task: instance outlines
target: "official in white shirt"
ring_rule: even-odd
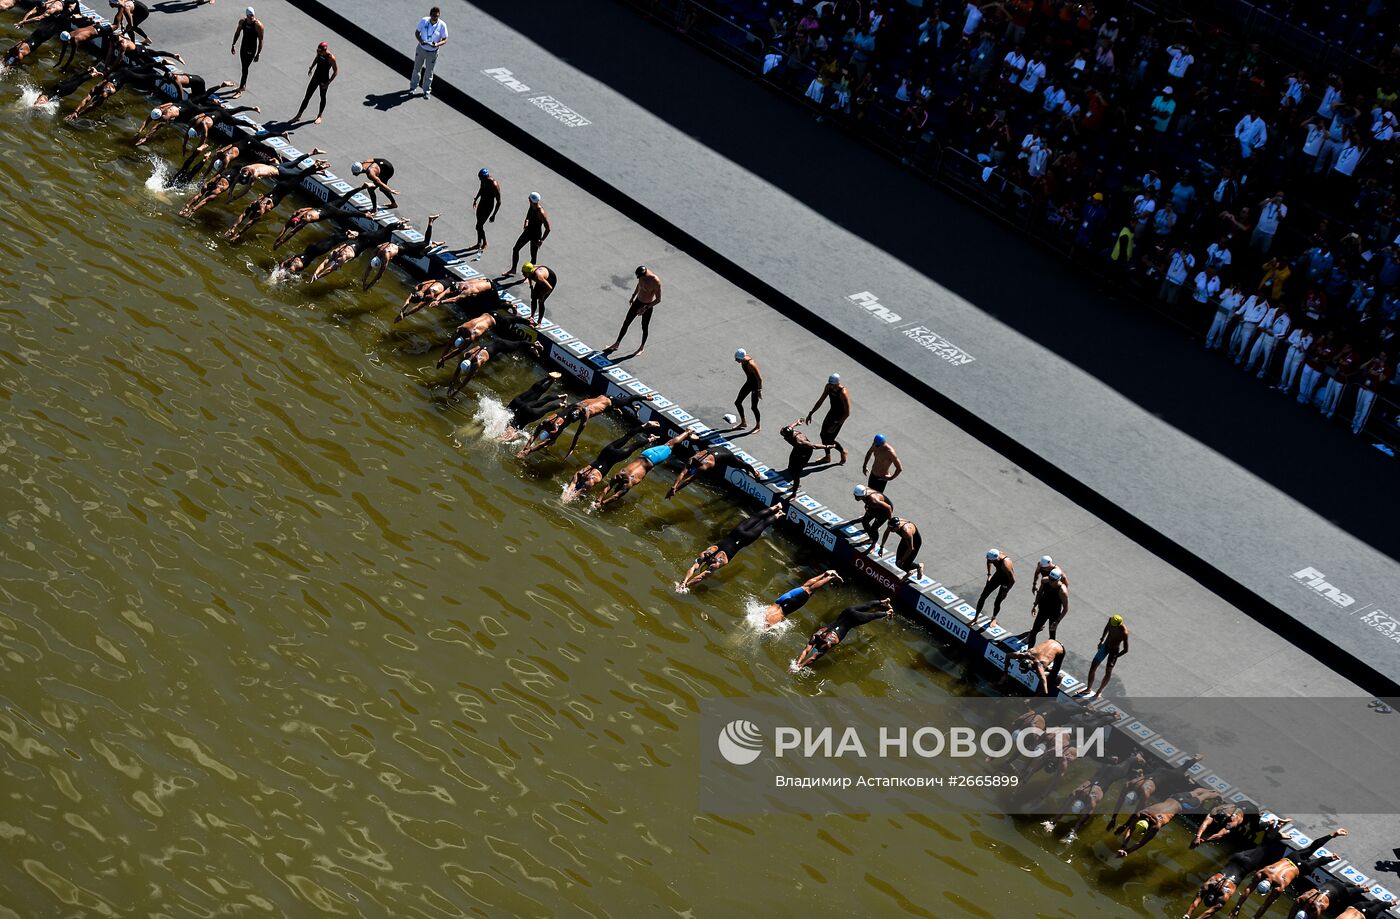
[[[1207,335],[1205,344],[1206,350],[1219,350],[1224,343],[1226,331],[1232,318],[1244,300],[1243,294],[1232,286],[1222,291],[1216,309],[1215,315]]]
[[[1288,350],[1284,359],[1281,381],[1276,388],[1287,394],[1291,391],[1301,369],[1304,356],[1314,341],[1314,335],[1306,328],[1296,327],[1290,334],[1288,340]]]
[[[1236,313],[1241,320],[1235,331],[1229,351],[1236,365],[1242,363],[1253,341],[1254,335],[1269,309],[1269,304],[1266,298],[1255,295],[1249,297]]]
[[[417,44],[408,92],[413,93],[421,84],[425,97],[431,97],[432,80],[439,50],[448,40],[448,30],[446,24],[440,19],[440,8],[436,7],[430,9],[429,15],[420,20],[415,30],[415,37]]]
[[[1290,315],[1282,307],[1274,306],[1268,310],[1259,326],[1259,334],[1251,350],[1245,368],[1246,372],[1254,370],[1257,361],[1259,365],[1256,377],[1262,379],[1269,367],[1277,344],[1288,335],[1291,324]]]

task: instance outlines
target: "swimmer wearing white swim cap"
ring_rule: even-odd
[[[822,444],[827,446],[823,462],[829,461],[832,449],[839,450],[842,464],[848,459],[848,451],[839,442],[838,438],[842,427],[851,415],[851,406],[849,390],[840,380],[839,373],[832,373],[817,400],[802,421],[803,424],[811,424],[813,416],[824,403],[830,400],[830,407],[821,425],[819,439]]]
[[[754,417],[754,425],[750,433],[758,433],[761,429],[761,416],[759,404],[762,397],[763,377],[756,360],[744,349],[740,348],[734,353],[734,359],[739,365],[745,376],[745,380],[734,402],[738,415],[733,421],[725,421],[733,426],[732,431],[741,431],[747,426],[745,399],[747,398]],[[727,420],[735,416],[726,416]]]

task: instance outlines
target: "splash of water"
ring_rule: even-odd
[[[144,184],[147,190],[156,194],[167,194],[171,173],[170,164],[153,154],[149,154],[147,159],[152,167],[152,173],[146,180]]]
[[[574,488],[571,479],[562,489],[560,497],[560,502],[566,505],[572,503],[585,493]]]
[[[510,420],[511,412],[502,402],[492,396],[484,395],[479,398],[473,417],[482,427],[482,437],[498,441],[502,439]]]
[[[57,112],[59,100],[51,99],[41,105],[35,105],[41,93],[38,88],[24,83],[21,87],[21,97],[19,103],[20,107],[42,115],[52,115]]]
[[[267,283],[272,286],[278,286],[288,282],[296,276],[288,270],[283,268],[279,262],[270,272],[267,279]]]
[[[764,638],[781,636],[791,630],[793,622],[786,617],[770,627],[766,621],[766,615],[769,604],[755,598],[750,598],[745,604],[745,622],[748,628]]]

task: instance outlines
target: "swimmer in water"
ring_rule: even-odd
[[[1242,878],[1260,867],[1281,857],[1289,849],[1285,833],[1291,821],[1271,815],[1263,818],[1265,833],[1261,843],[1249,849],[1234,853],[1222,868],[1203,883],[1183,919],[1192,919],[1196,910],[1204,906],[1204,910],[1193,919],[1208,919],[1226,907],[1230,898],[1235,895]]]
[[[307,227],[319,222],[331,219],[349,220],[358,216],[363,212],[356,209],[349,209],[344,206],[352,196],[363,190],[365,186],[347,189],[349,190],[333,198],[323,205],[301,208],[293,213],[276,239],[272,247],[274,251]],[[431,283],[442,285],[436,281]]]
[[[690,458],[666,493],[666,498],[670,499],[680,490],[684,488],[702,474],[714,472],[716,478],[723,480],[727,471],[731,469],[742,470],[756,479],[760,476],[758,472],[750,463],[739,458],[733,451],[726,447],[709,446],[701,448]]]
[[[1132,774],[1138,774],[1146,763],[1141,753],[1135,751],[1131,756],[1121,759],[1115,757],[1096,771],[1094,775],[1071,791],[1060,813],[1053,819],[1057,822],[1068,814],[1080,817],[1070,831],[1075,834],[1080,833],[1092,818],[1106,793],[1115,782]]]
[[[94,66],[90,66],[68,77],[40,92],[33,104],[36,107],[43,106],[51,102],[57,102],[76,91],[89,81],[104,75],[102,70]]]
[[[190,217],[205,206],[228,190],[231,184],[231,178],[228,172],[216,172],[202,183],[195,195],[179,212],[182,217]]]
[[[1247,814],[1245,807],[1239,804],[1224,803],[1212,808],[1207,814],[1198,828],[1189,847],[1194,849],[1204,844],[1217,842],[1242,829],[1245,825]]]
[[[698,556],[683,579],[675,585],[677,592],[687,592],[693,586],[710,577],[733,560],[739,551],[756,541],[766,529],[787,513],[788,501],[780,498],[767,508],[745,520],[715,544],[708,547]]]
[[[1162,802],[1141,809],[1126,821],[1123,827],[1119,848],[1116,853],[1117,857],[1124,858],[1144,847],[1154,839],[1161,829],[1183,812],[1198,810],[1209,800],[1220,798],[1219,791],[1207,788],[1198,788],[1171,797]]]
[[[827,570],[779,596],[763,610],[764,630],[770,629],[782,622],[790,615],[800,610],[816,591],[832,583],[841,583],[843,578],[834,570]]]
[[[278,269],[287,274],[294,275],[299,274],[316,259],[353,243],[358,236],[358,230],[343,229],[307,247],[302,252],[279,263]]]
[[[578,470],[570,481],[565,492],[571,499],[581,496],[603,481],[617,463],[627,459],[641,447],[654,445],[662,428],[658,421],[653,420],[632,427],[620,437],[606,445],[592,462]]]
[[[647,448],[634,460],[613,476],[595,504],[597,508],[602,509],[620,500],[645,478],[652,469],[668,460],[675,448],[685,443],[694,435],[694,431],[685,430],[663,444]]]
[[[60,32],[59,38],[61,45],[60,54],[56,65],[60,70],[64,69],[75,60],[78,49],[82,46],[90,43],[99,37],[104,27],[110,33],[110,26],[100,27],[94,23]]]
[[[1108,831],[1113,832],[1119,816],[1125,807],[1139,807],[1147,805],[1156,793],[1159,783],[1174,775],[1190,783],[1190,770],[1203,758],[1199,753],[1177,766],[1167,763],[1160,764],[1155,768],[1127,781],[1108,817]]]
[[[577,445],[582,432],[589,420],[608,411],[623,413],[628,407],[635,408],[648,401],[649,397],[630,393],[613,396],[598,396],[582,400],[575,404],[580,407],[577,416],[578,426],[575,430],[573,438],[565,456],[571,455]],[[639,417],[634,413],[633,417]]]
[[[493,341],[477,346],[466,353],[458,363],[448,387],[448,399],[452,398],[465,387],[492,357],[527,350],[536,358],[542,357],[544,350],[543,344],[531,338],[509,338],[499,337]]]
[[[923,540],[916,525],[912,522],[896,516],[891,516],[880,546],[882,553],[891,535],[898,535],[899,541],[896,552],[895,565],[905,572],[901,583],[905,583],[915,577],[923,578],[925,569],[923,563],[915,561]]]
[[[515,317],[498,318],[495,312],[488,311],[462,323],[455,330],[437,361],[435,366],[440,368],[463,353],[500,322],[510,323],[519,320]]]
[[[395,241],[393,237],[378,246],[368,264],[362,284],[363,290],[367,291],[377,284],[392,260],[401,256],[414,259],[423,257],[432,245],[433,225],[440,215],[433,214],[428,216],[423,239],[409,244],[401,244]],[[404,223],[399,226],[400,231],[408,227],[408,223]]]
[[[830,401],[830,406],[820,428],[820,440],[826,450],[825,460],[830,461],[830,451],[834,449],[839,450],[842,462],[847,460],[847,451],[838,441],[840,430],[851,414],[851,404],[849,390],[841,381],[840,374],[832,373],[816,402],[803,420],[805,424],[810,424],[813,417],[824,402]]]
[[[312,276],[313,281],[319,280],[338,270],[355,259],[363,252],[372,249],[388,238],[392,231],[391,227],[382,227],[366,235],[348,237],[347,241],[332,249],[313,271]]]
[[[1319,854],[1319,850],[1333,839],[1348,836],[1346,828],[1339,828],[1332,833],[1312,841],[1307,848],[1291,853],[1257,869],[1239,887],[1240,895],[1231,912],[1231,916],[1238,916],[1246,902],[1257,892],[1264,898],[1264,903],[1255,915],[1261,915],[1268,910],[1290,884],[1300,876],[1305,877],[1317,868],[1340,857],[1335,854]]]
[[[500,440],[505,441],[511,440],[527,425],[562,407],[568,401],[565,394],[550,394],[551,389],[562,380],[562,374],[557,371],[550,371],[526,390],[510,400],[506,407],[509,414],[509,419]]]
[[[440,282],[433,282],[436,292],[419,296],[417,291],[410,296],[394,321],[397,322],[421,310],[460,303],[471,304],[471,308],[479,307],[487,311],[499,308],[509,308],[510,301],[502,299],[500,295],[504,288],[497,279],[473,278],[454,282],[445,285]],[[480,304],[473,302],[481,297],[484,302]]]
[[[225,234],[231,242],[235,242],[282,202],[286,197],[299,188],[304,179],[328,167],[329,163],[323,160],[313,160],[299,171],[280,180],[265,194],[251,202]]]
[[[597,396],[577,401],[556,414],[546,419],[539,425],[517,457],[524,458],[538,451],[550,449],[561,437],[568,425],[578,422],[579,426],[566,456],[572,453],[583,427],[587,420],[611,409],[621,411],[630,406],[646,401],[646,397],[630,394],[610,398],[606,396]]]
[[[821,627],[814,633],[791,669],[795,671],[813,664],[838,644],[855,628],[878,619],[891,619],[893,615],[892,601],[887,598],[857,606],[847,607],[830,625]]]
[[[237,169],[234,182],[238,192],[230,194],[229,201],[231,203],[247,194],[258,180],[269,178],[281,180],[302,170],[304,164],[310,158],[326,152],[315,147],[307,157],[297,163],[251,163]]]
[[[1338,917],[1345,916],[1345,910],[1355,911],[1354,904],[1361,902],[1367,891],[1367,887],[1361,884],[1346,882],[1333,878],[1328,878],[1319,886],[1298,895],[1289,914],[1294,919],[1322,919],[1324,914],[1335,908],[1340,908],[1344,910]]]

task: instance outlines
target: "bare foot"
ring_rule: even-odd
[[[321,124],[323,119],[322,118],[322,117],[318,115],[315,119],[314,118],[313,124]]]
[[[240,87],[233,92],[230,96],[230,98],[238,98],[246,92],[245,88]]]

